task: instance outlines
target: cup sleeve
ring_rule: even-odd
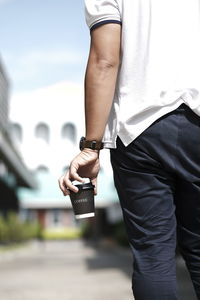
[[[85,14],[86,22],[91,31],[92,30],[104,24],[111,23],[115,23],[122,24],[120,12],[117,1],[115,0],[85,0]]]

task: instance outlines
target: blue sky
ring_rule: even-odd
[[[89,31],[85,22],[84,11],[84,0],[0,0],[0,54],[2,58],[11,82],[12,93],[21,92],[53,84],[60,81],[67,80],[80,83],[83,82],[85,68],[87,61],[89,46]]]

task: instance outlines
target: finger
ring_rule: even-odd
[[[64,184],[67,188],[68,190],[69,195],[70,193],[70,191],[77,193],[78,192],[78,188],[74,186],[69,178],[70,174],[69,176],[69,172],[67,172],[67,173],[64,177],[63,179],[64,183]]]
[[[92,184],[95,186],[94,189],[94,195],[97,195],[97,178],[95,178],[91,180]]]
[[[69,195],[69,192],[66,187],[64,183],[64,179],[63,181],[64,177],[63,175],[62,177],[60,177],[58,181],[59,185],[60,188],[64,195],[64,196]]]

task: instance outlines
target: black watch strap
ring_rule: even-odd
[[[80,142],[80,146],[79,144],[80,150],[83,150],[85,148],[89,148],[93,150],[99,150],[103,149],[104,144],[102,143],[104,142],[99,141],[91,140],[93,141],[86,140],[86,138],[85,137],[81,137]]]

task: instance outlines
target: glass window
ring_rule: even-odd
[[[13,139],[19,141],[17,142],[22,142],[22,129],[21,125],[17,123],[13,123],[11,126],[11,132]]]
[[[76,129],[74,124],[70,123],[67,123],[63,125],[62,130],[62,137],[63,139],[67,139],[74,143],[76,142]]]
[[[44,166],[45,165],[41,165],[37,167],[36,172],[39,173],[48,173],[49,171],[48,167]]]
[[[54,225],[58,225],[60,222],[60,210],[58,209],[53,209],[53,221]]]
[[[48,125],[44,123],[39,123],[36,127],[35,132],[35,136],[38,138],[44,140],[47,144],[49,141],[50,131]]]

